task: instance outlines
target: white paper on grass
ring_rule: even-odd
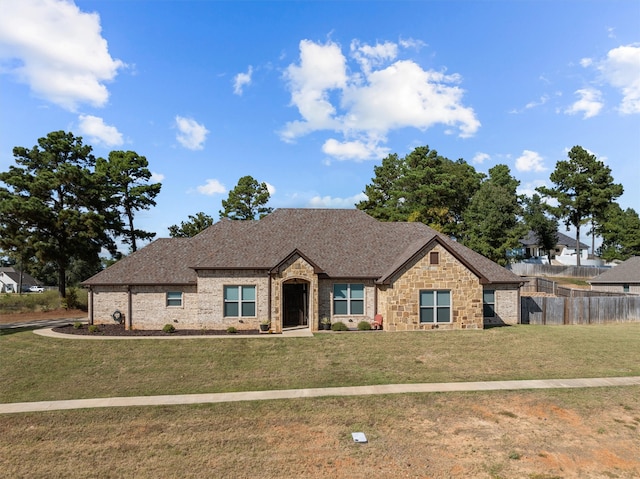
[[[352,435],[354,442],[359,443],[366,443],[368,442],[366,437],[364,433],[360,432],[353,432]]]

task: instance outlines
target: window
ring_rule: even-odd
[[[420,290],[420,323],[446,323],[451,322],[451,295],[450,291],[428,290]]]
[[[438,265],[439,263],[439,252],[430,252],[430,264],[434,265]]]
[[[255,286],[224,286],[224,317],[252,317],[256,316],[256,306],[255,302],[256,298]]]
[[[166,295],[166,306],[169,307],[182,307],[182,292],[167,292]]]
[[[364,314],[364,284],[340,284],[336,283],[334,286],[334,290],[333,313],[336,315],[345,315],[349,314],[356,315],[360,315]]]
[[[495,290],[483,290],[483,316],[486,318],[495,318]]]
[[[630,292],[630,288],[629,284],[624,284],[623,287],[623,291],[624,293],[628,293]]]

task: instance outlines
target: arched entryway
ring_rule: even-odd
[[[287,328],[304,327],[309,325],[309,296],[310,282],[300,279],[293,279],[286,282],[282,285],[283,310],[282,327]]]

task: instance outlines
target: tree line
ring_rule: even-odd
[[[580,146],[573,147],[565,161],[559,161],[550,177],[553,187],[540,187],[531,198],[518,194],[519,181],[513,177],[507,165],[495,165],[485,176],[462,159],[451,160],[422,145],[405,156],[390,154],[374,169],[374,176],[364,191],[367,198],[354,206],[382,221],[420,221],[460,242],[500,264],[507,264],[511,252],[521,247],[519,240],[532,230],[542,248],[549,252],[556,245],[559,220],[577,230],[576,243],[580,244],[580,229],[589,224],[590,234],[602,236],[601,256],[606,259],[621,259],[640,254],[640,219],[633,209],[622,210],[615,200],[623,193],[622,186],[614,182],[609,167]],[[13,263],[17,263],[35,277],[48,278],[55,274],[60,294],[65,297],[67,283],[77,283],[105,267],[99,254],[106,249],[112,257],[107,262],[119,259],[118,242],[129,245],[131,253],[137,250],[139,242],[152,240],[156,234],[135,228],[135,213],[154,207],[162,184],[152,182],[147,159],[132,151],[111,151],[106,159],[93,157],[91,146],[83,144],[82,138],[63,131],[56,131],[39,140],[33,148],[16,147],[13,151],[16,165],[0,173],[0,251]],[[259,219],[273,210],[268,205],[270,197],[267,184],[244,175],[223,203],[218,217],[239,220]],[[168,228],[171,237],[192,237],[213,224],[213,217],[204,212],[199,212]]]
[[[549,253],[556,245],[559,222],[576,229],[576,252],[580,249],[580,231],[588,224],[593,239],[596,235],[602,237],[601,257],[607,260],[623,259],[640,254],[640,220],[636,211],[632,209],[623,210],[615,200],[623,194],[623,186],[614,182],[610,168],[579,145],[569,151],[567,160],[558,161],[550,177],[552,187],[539,187],[531,197],[516,193],[520,182],[512,176],[507,165],[497,165],[490,169],[488,176],[478,172],[462,159],[454,161],[442,156],[425,145],[415,149],[404,157],[392,154],[383,159],[381,165],[374,167],[374,178],[364,189],[367,199],[355,205],[375,218],[386,221],[420,221],[452,237],[503,266],[510,260],[510,253],[521,247],[519,240],[532,230],[543,249]]]
[[[65,298],[67,281],[77,282],[88,277],[102,268],[100,254],[103,249],[109,251],[113,258],[118,258],[117,241],[128,244],[133,252],[137,250],[138,242],[153,239],[156,234],[135,228],[134,217],[136,212],[156,205],[155,198],[161,190],[161,183],[150,183],[151,174],[146,158],[132,151],[111,151],[107,159],[94,157],[91,146],[83,144],[82,138],[63,131],[55,131],[42,138],[33,148],[15,147],[13,151],[16,165],[0,173],[0,180],[5,186],[0,186],[0,248],[6,256],[36,277],[45,278],[56,275],[60,295]]]

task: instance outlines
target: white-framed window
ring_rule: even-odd
[[[364,284],[353,283],[335,283],[333,289],[333,315],[364,315]]]
[[[420,323],[447,323],[451,322],[451,292],[448,290],[421,290],[419,302],[420,304]]]
[[[483,290],[483,316],[486,318],[495,318],[495,290]]]
[[[183,293],[179,291],[170,291],[166,293],[166,307],[182,307],[183,303]]]
[[[242,286],[224,286],[224,317],[256,317],[256,287],[253,285],[244,285]]]

